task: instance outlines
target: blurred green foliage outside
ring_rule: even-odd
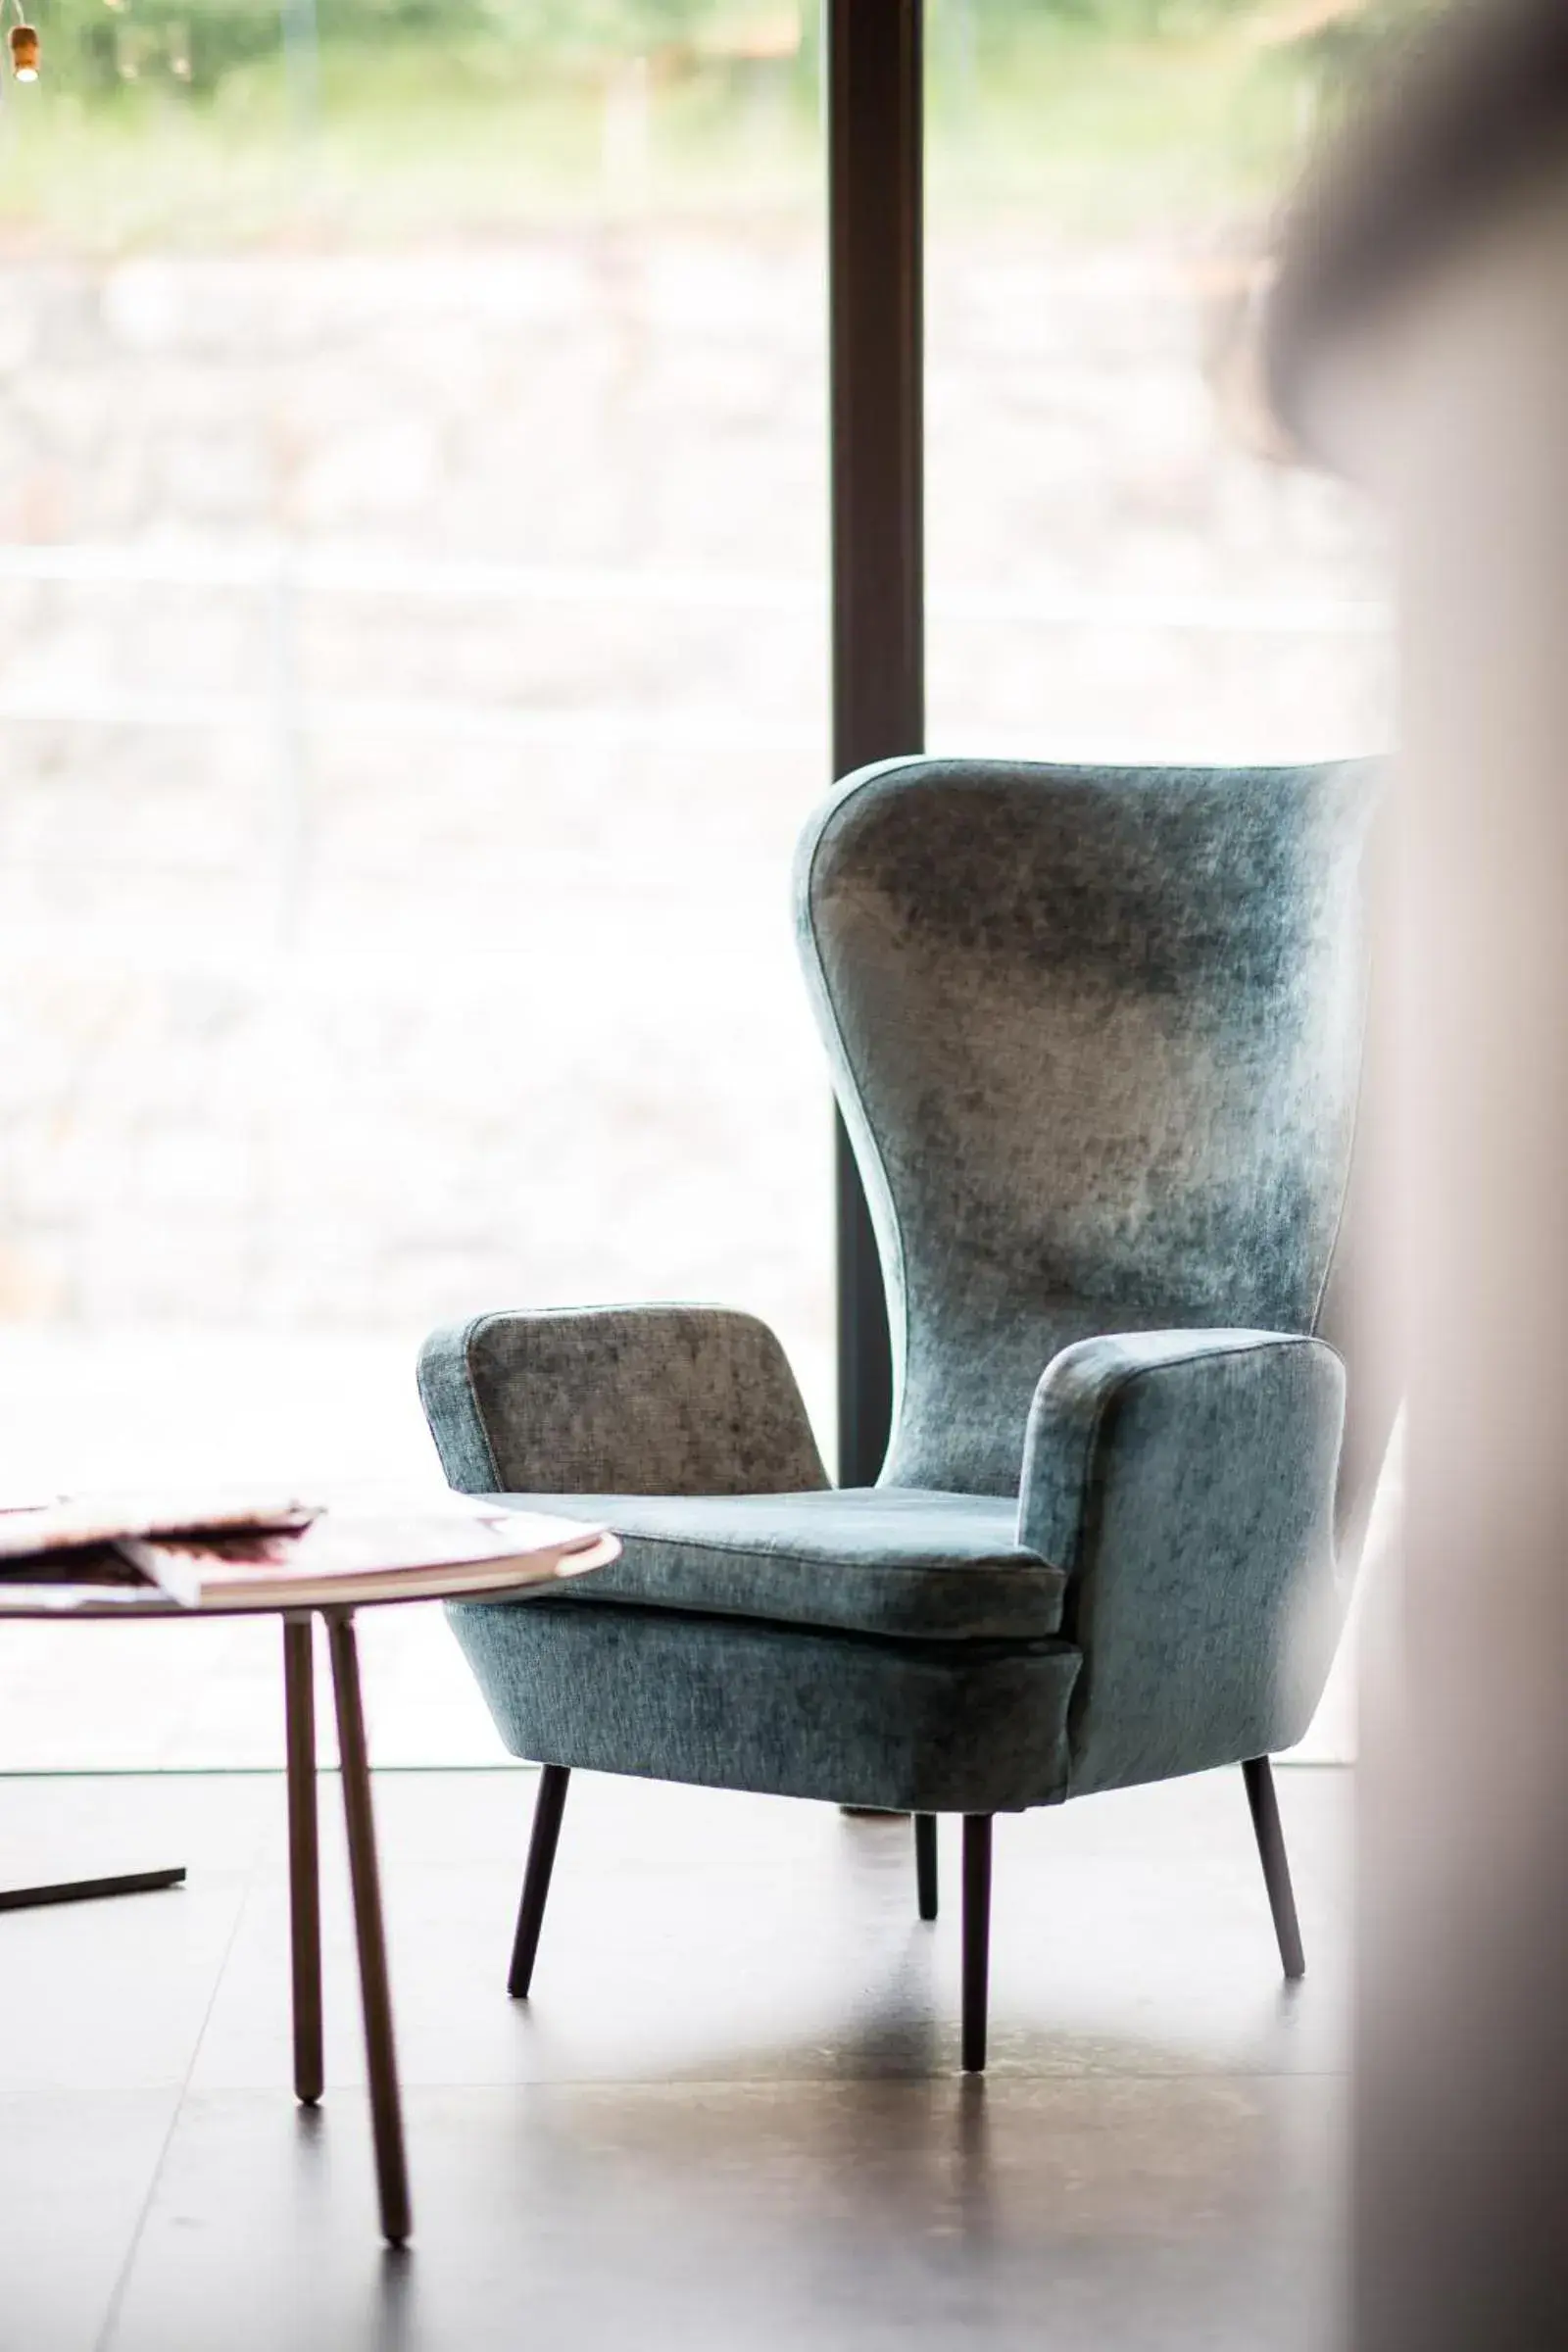
[[[0,115],[0,236],[79,246],[389,237],[500,228],[519,219],[646,208],[797,211],[819,200],[818,17],[815,0],[36,0],[45,73],[34,89],[11,89]],[[1325,100],[1375,41],[1425,0],[928,0],[932,181],[941,201],[998,208],[1020,204],[1083,230],[1206,222],[1265,204],[1287,180]]]

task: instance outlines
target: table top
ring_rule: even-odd
[[[529,1589],[574,1579],[615,1559],[621,1546],[613,1536],[587,1523],[437,1498],[394,1507],[357,1500],[328,1505],[309,1525],[288,1536],[288,1567],[265,1597],[207,1598],[188,1606],[154,1586],[72,1584],[63,1556],[51,1581],[26,1584],[16,1571],[0,1577],[0,1617],[59,1622],[197,1621],[223,1616],[345,1610],[433,1600],[506,1599]],[[477,1521],[499,1539],[481,1558],[466,1557],[465,1530],[472,1532]]]

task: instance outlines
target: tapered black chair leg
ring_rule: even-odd
[[[938,1917],[939,1899],[937,1823],[935,1815],[917,1813],[913,1816],[915,1847],[918,1914],[922,1921],[933,1921]]]
[[[1271,1767],[1267,1757],[1245,1761],[1243,1771],[1285,1977],[1293,1982],[1305,1976],[1305,1961]]]
[[[992,1816],[964,1816],[962,1851],[962,1986],[961,2064],[966,2073],[981,2073],[986,2066],[988,2011],[990,1916],[992,1869]]]
[[[568,1768],[547,1765],[542,1767],[508,1982],[509,1992],[514,1999],[528,1996],[560,1834],[569,1775]]]

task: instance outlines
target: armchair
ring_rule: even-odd
[[[895,1355],[895,1434],[875,1489],[831,1487],[782,1348],[756,1319],[716,1307],[661,1306],[488,1314],[432,1335],[420,1356],[420,1393],[448,1479],[461,1490],[539,1498],[615,1529],[621,1559],[560,1596],[453,1608],[450,1617],[510,1750],[544,1764],[509,1986],[528,1992],[570,1770],[590,1768],[912,1812],[921,1916],[936,1912],[935,1814],[963,1816],[963,2066],[985,2064],[992,1816],[1222,1765],[1243,1763],[1286,1973],[1304,1965],[1267,1757],[1304,1733],[1332,1662],[1389,1400],[1357,1390],[1355,1442],[1344,1447],[1343,1284],[1365,1001],[1365,881],[1374,783],[1364,765],[1251,771],[1109,770],[911,759],[866,769],[841,786],[807,829],[796,877],[803,956],[871,1206],[888,1292]]]

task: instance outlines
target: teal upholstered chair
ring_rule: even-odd
[[[1327,1678],[1381,1444],[1375,1405],[1346,1448],[1342,1288],[1365,994],[1364,888],[1374,779],[1366,766],[1182,772],[905,760],[849,778],[808,828],[796,882],[804,959],[880,1239],[896,1361],[895,1434],[876,1489],[832,1489],[780,1346],[757,1320],[717,1307],[659,1306],[487,1314],[433,1336],[420,1358],[421,1395],[449,1481],[460,1490],[537,1497],[615,1528],[622,1558],[564,1596],[453,1608],[452,1621],[510,1750],[544,1764],[510,1985],[527,1991],[570,1768],[586,1768],[913,1812],[921,1912],[935,1913],[935,1814],[964,1816],[964,2065],[983,2065],[992,1815],[1243,1762],[1287,1972],[1303,1965],[1267,1757],[1303,1735]]]

